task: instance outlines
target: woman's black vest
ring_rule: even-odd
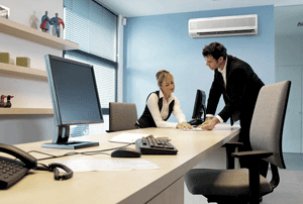
[[[156,125],[148,108],[146,104],[144,111],[142,115],[137,122],[137,124],[140,128],[155,127],[156,127]],[[161,111],[163,104],[163,98],[160,98],[159,100],[159,91],[155,91],[155,92],[150,93],[147,98],[148,99],[152,93],[155,93],[158,97],[158,106],[160,111]],[[175,101],[174,99],[169,105],[169,111],[168,115],[164,120],[166,121],[170,116],[173,110],[174,105]]]

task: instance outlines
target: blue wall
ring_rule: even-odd
[[[212,80],[213,74],[205,64],[204,59],[201,53],[204,46],[213,41],[217,41],[222,43],[226,46],[228,53],[236,56],[248,62],[260,77],[266,83],[274,82],[275,71],[274,66],[274,10],[273,6],[260,6],[254,7],[183,13],[129,18],[125,27],[124,46],[124,96],[123,101],[136,103],[138,110],[138,116],[142,113],[148,93],[158,89],[155,77],[155,73],[160,69],[164,68],[170,70],[174,75],[176,86],[175,95],[179,98],[182,108],[188,119],[191,117],[196,91],[196,89],[200,89],[205,90],[208,95],[210,85]],[[194,18],[235,15],[243,15],[246,14],[258,14],[258,34],[253,36],[238,36],[196,39],[192,39],[188,34],[188,19]]]

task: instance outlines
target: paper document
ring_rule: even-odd
[[[134,143],[137,139],[141,139],[140,138],[149,136],[151,134],[135,133],[122,133],[120,134],[115,136],[109,140],[110,142],[127,143]]]
[[[61,162],[63,163],[74,171],[77,172],[99,171],[108,171],[121,170],[125,171],[134,170],[155,169],[159,168],[159,166],[149,161],[142,159],[132,159],[134,158],[128,159],[125,158],[121,159],[106,159],[88,158],[84,158],[74,159],[73,157],[73,159]]]
[[[190,129],[188,129],[184,128],[186,129],[182,129],[180,130],[187,131],[202,131],[204,130],[200,127],[194,127]]]

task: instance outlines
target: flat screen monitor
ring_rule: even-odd
[[[203,123],[205,119],[205,108],[206,96],[205,92],[199,89],[197,89],[194,105],[192,117],[192,120],[188,122],[192,125],[195,126],[199,125]]]
[[[70,131],[70,125],[99,123],[103,123],[103,117],[100,103],[98,95],[98,91],[95,78],[93,66],[91,65],[52,55],[46,55],[46,64],[50,89],[55,117],[56,124],[58,128],[58,132],[53,139],[52,143],[44,144],[43,147],[76,149],[78,148],[94,146],[98,146],[99,142],[85,141],[69,141]]]

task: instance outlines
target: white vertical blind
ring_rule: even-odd
[[[112,13],[100,6],[95,6],[98,4],[96,3],[95,2],[89,12],[90,16],[90,39],[94,39],[90,41],[90,51],[94,54],[101,56],[112,61],[116,62],[116,40],[117,32],[116,34],[117,26],[117,16],[112,14]]]
[[[89,26],[88,9],[89,1],[87,0],[64,0],[64,14],[65,24],[64,35],[65,39],[67,39],[78,43],[81,50],[84,50],[89,52]],[[80,9],[83,8],[85,9]]]
[[[101,103],[101,107],[106,108],[108,108],[109,104],[109,102],[111,102],[115,101],[116,95],[115,96],[116,86],[116,73],[114,69],[113,69],[109,66],[105,64],[96,64],[94,67],[95,74],[99,96]]]
[[[93,0],[64,0],[64,12],[65,28],[64,32],[65,39],[67,39],[78,43],[81,51],[66,51],[65,57],[83,62],[94,66],[95,73],[102,110],[108,108],[108,102],[116,101],[117,83],[116,85],[117,77],[117,59],[116,55],[117,49],[117,29],[118,17],[114,14]]]
[[[117,21],[118,17],[114,14],[99,4],[92,0],[64,0],[64,15],[66,26],[64,35],[66,39],[76,42],[79,44],[81,50],[101,57],[115,62],[117,61],[116,57],[117,37]]]

